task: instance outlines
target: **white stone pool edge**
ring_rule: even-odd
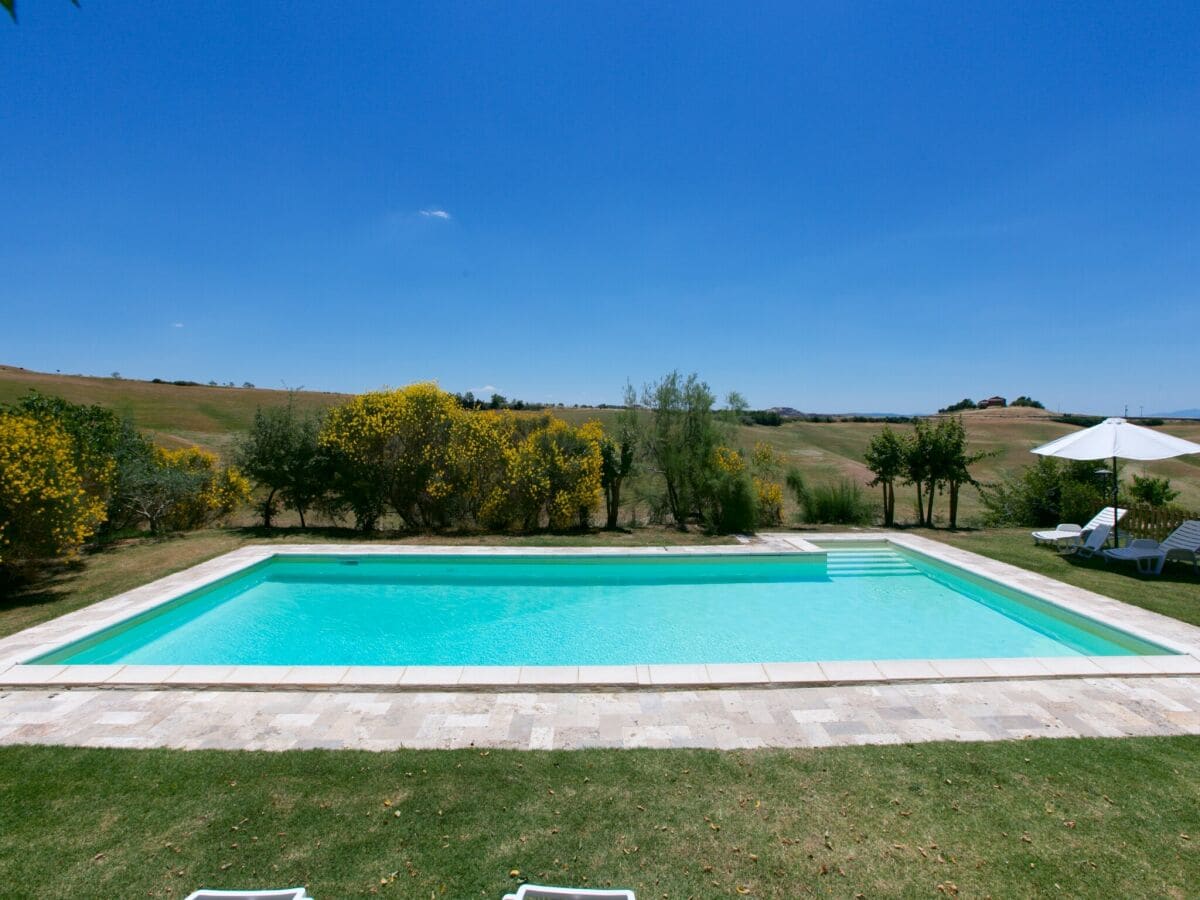
[[[596,691],[819,686],[909,682],[1200,675],[1200,628],[920,536],[898,533],[764,533],[746,544],[677,547],[607,548],[553,548],[396,545],[251,545],[0,640],[0,689],[79,688],[370,691]],[[649,556],[669,554],[823,554],[813,542],[888,542],[1036,597],[1176,652],[1159,656],[928,660],[896,660],[687,665],[563,666],[220,666],[26,665],[29,660],[97,632],[276,555],[348,555]]]

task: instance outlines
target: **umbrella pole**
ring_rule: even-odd
[[[1118,487],[1119,485],[1117,467],[1117,459],[1114,454],[1112,462],[1113,464],[1113,500],[1114,518],[1113,535],[1114,547],[1119,547],[1119,520],[1118,497]]]

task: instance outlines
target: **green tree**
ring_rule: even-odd
[[[639,441],[639,424],[636,406],[636,395],[632,385],[627,383],[624,393],[624,407],[616,418],[613,435],[605,434],[601,440],[601,483],[604,494],[606,511],[606,530],[615,530],[618,526],[622,484],[633,473]]]
[[[956,402],[938,410],[939,413],[952,413],[976,408],[976,402],[969,398],[965,398],[960,401]]]
[[[647,385],[643,391],[643,404],[649,411],[649,423],[644,433],[644,449],[649,468],[662,479],[665,505],[678,529],[686,531],[688,522],[698,513],[702,494],[706,489],[720,437],[713,411],[714,397],[708,386],[693,373],[685,379],[676,370],[655,383]]]
[[[165,465],[156,453],[130,462],[125,471],[118,499],[129,519],[145,521],[151,534],[159,534],[170,527],[169,523],[179,509],[204,492],[210,481],[210,476],[197,469],[175,465]]]
[[[896,479],[904,476],[907,470],[906,448],[905,441],[892,430],[890,426],[885,425],[881,431],[871,439],[865,454],[865,463],[875,476],[869,485],[881,487],[883,495],[883,515],[885,527],[893,527],[895,519],[895,498],[894,487]]]
[[[305,513],[323,496],[327,472],[326,457],[318,441],[320,423],[314,415],[299,415],[290,396],[285,406],[257,410],[250,430],[239,443],[237,454],[239,467],[265,494],[259,506],[263,527],[270,528],[277,509],[276,497],[299,513],[301,527],[305,526]]]
[[[1156,507],[1168,505],[1179,496],[1179,492],[1171,488],[1169,479],[1162,477],[1140,476],[1135,474],[1132,479],[1132,485],[1128,490],[1133,497],[1143,503]]]
[[[1048,526],[1063,522],[1084,523],[1109,502],[1112,476],[1097,474],[1097,462],[1068,460],[1039,456],[1033,464],[1005,477],[997,483],[979,487],[985,510],[985,521],[991,525],[1017,525]]]
[[[945,488],[949,496],[949,526],[952,530],[957,527],[959,493],[963,484],[978,485],[970,472],[970,467],[990,454],[983,452],[969,453],[967,449],[967,435],[961,417],[940,419],[932,436],[931,483]],[[931,497],[928,523],[932,525],[932,487],[930,493]]]
[[[905,483],[915,487],[917,500],[918,525],[931,524],[932,517],[933,495],[936,487],[931,466],[934,453],[934,429],[927,420],[919,419],[914,422],[914,430],[904,442],[904,467]]]

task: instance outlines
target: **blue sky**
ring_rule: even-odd
[[[627,377],[637,385],[674,368],[699,371],[717,390],[739,389],[756,406],[787,404],[810,410],[926,411],[964,396],[1029,393],[1056,407],[1101,412],[1200,406],[1200,52],[1198,3],[797,4],[478,3],[126,2],[19,0],[20,25],[0,21],[0,160],[0,361],[37,369],[353,391],[435,378],[446,388],[567,402],[615,401]]]

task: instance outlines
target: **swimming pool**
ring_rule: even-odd
[[[1043,600],[897,546],[864,544],[820,553],[606,555],[277,555],[35,659],[34,664],[301,666],[550,666],[1160,655],[1171,651]]]

